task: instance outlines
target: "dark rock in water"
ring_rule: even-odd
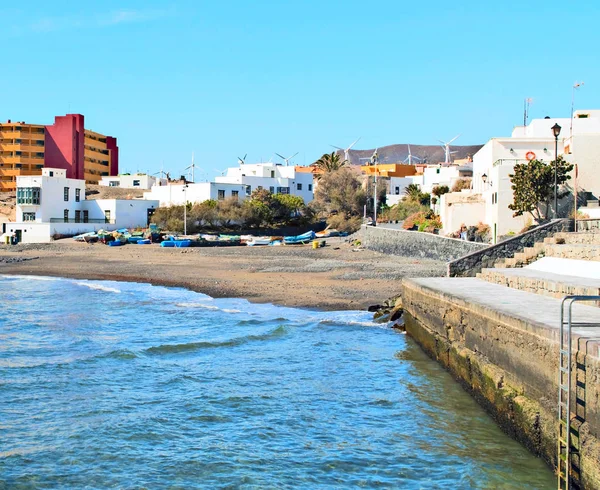
[[[405,332],[406,330],[404,323],[397,323],[399,322],[392,324],[391,328],[398,331]]]
[[[372,305],[368,307],[367,311],[370,312],[376,312],[382,308],[382,305]]]
[[[374,321],[377,323],[386,323],[390,321],[390,316],[388,312],[380,311],[381,312],[376,312],[374,316]]]
[[[403,308],[400,306],[392,309],[390,313],[390,319],[391,321],[395,321],[401,318],[403,314]]]

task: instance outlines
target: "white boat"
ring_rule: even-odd
[[[272,239],[271,237],[251,237],[253,238],[245,243],[249,246],[269,245],[271,243]]]

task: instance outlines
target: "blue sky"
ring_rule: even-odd
[[[194,150],[198,167],[196,179],[214,177],[216,170],[235,165],[237,157],[248,153],[248,163],[299,152],[295,164],[309,164],[334,145],[345,146],[361,136],[357,150],[397,143],[430,144],[462,134],[456,144],[481,144],[491,137],[509,134],[513,126],[522,123],[523,99],[532,96],[531,117],[556,116],[569,117],[572,83],[582,80],[586,83],[576,95],[576,108],[600,108],[600,35],[596,25],[600,12],[600,2],[516,1],[493,2],[391,1],[199,1],[28,1],[26,7],[0,5],[0,27],[4,42],[3,73],[0,118],[51,124],[53,116],[73,112],[85,114],[88,128],[119,138],[121,171],[157,171],[163,165],[175,175],[189,164]]]

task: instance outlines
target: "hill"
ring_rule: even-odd
[[[410,144],[411,152],[413,156],[425,161],[427,163],[435,163],[444,162],[445,153],[444,148],[440,145],[416,145]],[[408,156],[408,144],[396,144],[382,147],[378,149],[379,159],[379,163],[394,163],[403,162]],[[484,145],[472,145],[458,146],[451,145],[452,155],[453,160],[466,158],[475,154]],[[369,149],[365,150],[349,150],[349,160],[354,165],[364,164],[366,160],[359,160],[362,158],[370,158],[375,149]],[[343,151],[338,152],[343,158]],[[416,158],[413,163],[417,162]]]

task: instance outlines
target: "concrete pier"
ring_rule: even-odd
[[[558,349],[561,300],[486,282],[475,278],[404,279],[402,296],[407,331],[430,356],[444,365],[496,420],[505,431],[556,468],[557,449]],[[577,483],[584,488],[600,489],[600,362],[597,342],[591,341],[590,337],[600,338],[600,328],[573,328],[572,388],[572,443],[578,454],[573,464]],[[600,308],[575,304],[574,321],[600,323]]]

